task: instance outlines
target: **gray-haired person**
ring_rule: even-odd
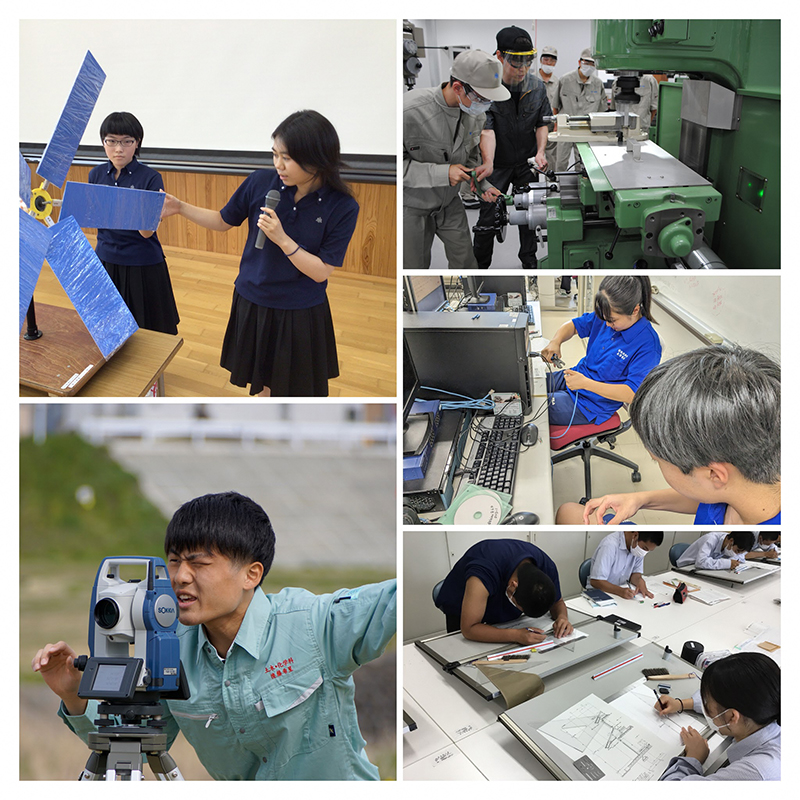
[[[631,421],[645,448],[657,463],[670,489],[610,495],[588,501],[584,507],[572,502],[559,507],[556,521],[560,524],[602,523],[609,510],[615,513],[606,524],[614,525],[633,516],[640,508],[694,514],[695,525],[779,525],[781,518],[780,416],[780,366],[762,352],[739,347],[718,346],[686,352],[654,368],[641,384],[630,407]]]

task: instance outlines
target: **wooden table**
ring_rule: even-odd
[[[74,309],[68,309],[36,303],[37,326],[45,333],[42,338],[32,341],[19,337],[20,359],[20,397],[66,396],[101,397],[143,397],[157,384],[157,396],[164,396],[163,373],[184,342],[179,336],[142,329],[137,330],[106,363]],[[82,376],[72,381],[72,376]]]

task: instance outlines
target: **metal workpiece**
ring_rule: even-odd
[[[547,222],[547,210],[546,206],[547,188],[534,186],[529,191],[513,195],[513,208],[509,207],[508,212],[508,220],[510,224],[527,226],[531,231],[540,228],[546,228]]]
[[[587,142],[617,145],[631,138],[644,140],[648,138],[648,132],[640,122],[638,115],[624,109],[620,111],[592,113],[581,115],[556,114],[557,129],[548,135],[549,142],[567,142],[572,143]]]
[[[709,247],[705,245],[701,245],[686,256],[683,261],[689,269],[702,269],[706,270],[727,269],[726,265],[714,251]]]

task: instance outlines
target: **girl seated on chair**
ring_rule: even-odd
[[[681,737],[686,747],[685,755],[674,758],[659,780],[780,780],[781,756],[780,697],[780,666],[765,654],[745,652],[732,655],[710,664],[703,674],[700,689],[692,698],[684,700],[665,696],[653,707],[662,716],[690,709],[703,713],[710,728],[724,736],[732,736],[735,741],[726,750],[727,765],[708,775],[703,775],[703,765],[710,753],[706,740],[692,727],[682,728]]]
[[[609,276],[604,278],[595,297],[594,310],[563,324],[540,354],[548,365],[554,358],[561,358],[561,345],[576,335],[588,339],[586,356],[572,369],[547,373],[550,425],[600,424],[611,418],[621,405],[631,402],[642,380],[661,360],[661,344],[652,324],[650,279],[645,276]]]

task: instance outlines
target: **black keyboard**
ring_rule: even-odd
[[[469,482],[479,486],[508,494],[512,494],[517,459],[520,447],[519,434],[523,420],[522,416],[510,416],[500,415],[481,418],[475,434],[475,439],[467,469],[471,474]]]

